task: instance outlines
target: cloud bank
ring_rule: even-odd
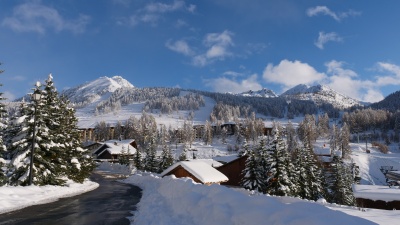
[[[69,31],[76,34],[83,33],[89,23],[91,18],[89,16],[81,14],[77,19],[71,20],[66,19],[62,17],[56,9],[49,7],[44,5],[39,2],[29,2],[16,6],[14,9],[11,17],[7,17],[1,22],[2,26],[8,27],[13,30],[17,32],[35,32],[41,34],[45,34],[48,29],[53,30],[56,32],[65,31]]]

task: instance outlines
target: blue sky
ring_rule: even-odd
[[[269,88],[279,94],[298,84],[323,84],[358,100],[375,102],[400,89],[400,32],[398,28],[400,1],[389,0],[384,3],[370,0],[364,1],[328,0],[321,1],[275,0],[169,0],[161,1],[139,0],[57,0],[0,0],[0,55],[1,69],[6,71],[0,76],[1,90],[10,100],[30,92],[36,80],[42,81],[52,72],[58,91],[105,76],[120,75],[138,87],[178,87],[223,92],[239,92]]]

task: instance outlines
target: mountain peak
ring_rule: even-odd
[[[281,95],[287,97],[300,100],[309,100],[313,101],[318,105],[325,103],[331,104],[337,108],[346,108],[361,104],[360,102],[345,95],[341,94],[327,86],[326,85],[318,84],[310,87],[310,86],[304,84],[300,84],[288,90]]]
[[[265,88],[262,89],[257,91],[255,91],[249,90],[249,91],[238,94],[238,95],[250,97],[267,97],[265,98],[277,97],[277,96],[272,90]]]
[[[94,102],[92,101],[100,100],[104,95],[108,95],[120,88],[135,88],[132,84],[121,76],[114,76],[110,78],[106,76],[104,76],[92,81],[91,81],[79,86],[65,90],[63,93],[66,96],[74,103],[80,103],[84,104]]]

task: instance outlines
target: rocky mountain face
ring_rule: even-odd
[[[332,89],[327,86],[323,85],[308,86],[303,84],[300,84],[288,90],[279,96],[289,99],[306,100],[314,101],[316,105],[329,104],[336,108],[342,109],[347,108],[354,106],[362,105],[361,102],[349,97],[342,94]]]
[[[135,88],[130,82],[120,76],[114,76],[110,78],[105,76],[78,86],[73,88],[68,89],[60,93],[65,96],[73,103],[79,106],[79,105],[83,106],[100,100],[106,98],[118,89],[123,88]]]
[[[264,97],[269,98],[278,97],[278,95],[274,93],[275,92],[271,90],[266,88],[262,88],[264,89],[256,91],[249,90],[249,91],[238,94],[238,95],[242,96],[251,97]]]

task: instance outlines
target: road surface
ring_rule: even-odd
[[[37,224],[54,224],[61,225],[66,224],[89,225],[94,224],[98,225],[103,224],[116,224],[121,225],[131,223],[126,217],[133,216],[130,212],[136,210],[136,205],[139,201],[141,197],[141,189],[135,186],[118,182],[116,177],[103,176],[95,172],[91,177],[91,180],[100,184],[98,188],[92,191],[73,197],[61,199],[55,202],[41,205],[32,206],[16,211],[0,214],[0,225],[9,224],[22,224],[26,225]]]

